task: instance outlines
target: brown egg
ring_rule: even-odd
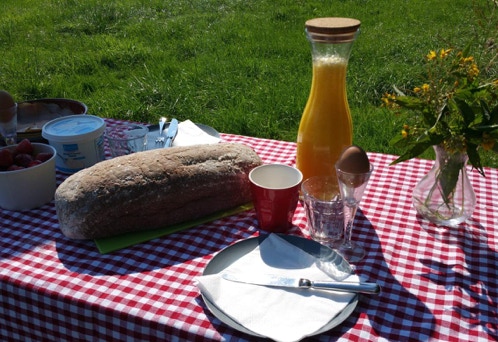
[[[8,92],[1,90],[0,91],[0,122],[9,122],[12,118],[14,114],[9,110],[8,109],[15,105],[14,99],[12,97]]]
[[[338,168],[345,172],[350,173],[356,174],[363,173],[370,171],[370,163],[367,155],[365,151],[361,147],[353,145],[344,150],[341,155],[337,163]]]
[[[0,110],[2,110],[7,109],[11,107],[15,104],[14,100],[11,95],[7,92],[3,90],[0,90]]]

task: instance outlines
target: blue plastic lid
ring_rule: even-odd
[[[97,138],[102,135],[105,129],[105,121],[101,118],[91,115],[70,115],[51,120],[45,124],[42,129],[42,136],[49,141],[68,142],[74,142],[78,140],[91,140]]]

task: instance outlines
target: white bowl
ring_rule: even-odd
[[[51,201],[54,196],[56,188],[56,175],[55,166],[56,150],[50,145],[39,143],[32,143],[35,153],[45,152],[52,153],[52,157],[48,160],[38,165],[19,170],[9,171],[0,171],[0,207],[4,209],[17,211],[33,209]],[[14,149],[16,145],[0,148],[3,149]]]

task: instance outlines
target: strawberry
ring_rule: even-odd
[[[11,166],[14,163],[12,151],[6,148],[1,150],[0,151],[0,168],[7,168]]]
[[[34,150],[32,145],[29,139],[24,139],[20,142],[19,142],[15,149],[15,154],[33,154]]]
[[[32,167],[37,165],[42,164],[42,161],[36,159],[34,160],[33,160],[29,163],[27,167]]]
[[[42,162],[49,160],[52,156],[53,154],[49,152],[41,152],[36,155],[35,160],[38,160]]]
[[[12,171],[25,169],[26,168],[21,166],[15,164],[11,165],[9,168],[8,167],[6,171]]]
[[[15,164],[24,167],[28,167],[29,165],[33,160],[33,158],[31,154],[21,153],[22,154],[17,154],[14,158],[14,160]]]

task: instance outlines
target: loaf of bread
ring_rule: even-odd
[[[251,169],[261,164],[259,156],[250,148],[242,144],[228,143],[219,144],[164,148],[141,152],[104,161],[69,176],[57,189],[55,195],[55,204],[61,231],[65,236],[75,239],[90,239],[113,236],[128,232],[153,229],[196,219],[250,202],[251,196],[248,174]]]

